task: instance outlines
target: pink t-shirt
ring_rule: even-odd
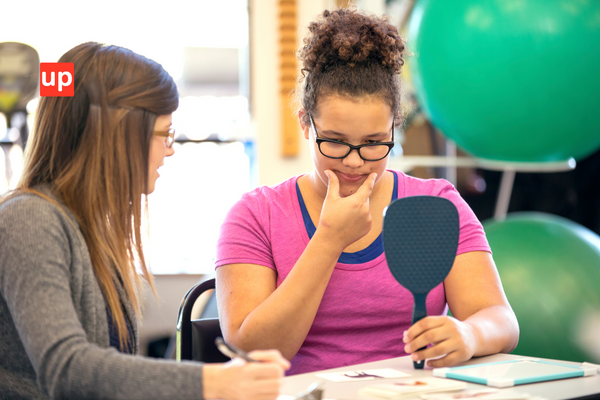
[[[403,332],[410,327],[414,302],[412,294],[398,283],[388,269],[380,236],[371,246],[357,253],[343,253],[334,270],[312,326],[302,346],[292,361],[289,375],[379,360],[406,355],[402,340]],[[272,187],[260,187],[246,194],[230,210],[222,226],[217,248],[216,267],[240,263],[261,265],[277,271],[277,287],[283,282],[305,249],[315,228],[307,215],[303,218],[304,205],[296,185],[298,176]],[[470,208],[450,183],[439,179],[422,180],[394,170],[398,198],[419,195],[443,196],[453,202],[459,211],[460,231],[457,255],[472,251],[491,251],[482,227]],[[445,315],[447,311],[443,283],[430,292],[427,298],[427,315]]]

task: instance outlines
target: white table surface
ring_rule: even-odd
[[[567,379],[516,386],[506,389],[500,389],[521,392],[551,400],[556,399],[567,399],[590,396],[594,398],[600,398],[600,373],[593,376]],[[306,390],[309,385],[316,381],[322,382],[324,386],[324,398],[342,400],[374,400],[369,397],[358,396],[358,390],[363,387],[377,383],[393,382],[399,379],[379,379],[363,381],[336,383],[314,376],[322,371],[310,373],[296,375],[284,378],[284,382],[281,391],[281,395],[295,395],[300,392]],[[371,369],[393,368],[417,378],[432,376],[432,368],[426,367],[422,370],[414,370],[412,360],[408,356],[345,367],[327,370],[327,372],[342,372]],[[505,361],[523,357],[509,354],[499,354],[485,357],[475,358],[467,362],[455,365],[456,366]],[[486,388],[482,385],[468,383],[468,389]],[[551,360],[567,364],[580,365],[580,364],[557,360]]]

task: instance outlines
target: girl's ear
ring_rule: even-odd
[[[307,117],[307,113],[305,109],[302,108],[298,110],[298,117],[299,123],[303,132],[305,139],[309,139],[309,132],[310,124],[305,124],[304,121],[308,119]]]

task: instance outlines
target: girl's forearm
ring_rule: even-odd
[[[285,280],[273,293],[246,316],[237,330],[228,333],[227,339],[247,351],[259,349],[278,349],[289,361],[294,357],[304,341],[312,325],[323,296],[338,259],[343,249],[331,243],[317,231]]]

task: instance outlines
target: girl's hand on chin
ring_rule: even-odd
[[[372,223],[372,217],[370,213],[369,202],[369,198],[373,189],[377,175],[377,173],[370,174],[358,191],[350,196],[342,198],[339,194],[339,181],[336,175],[331,170],[326,170],[325,173],[329,179],[328,184],[328,191],[323,205],[317,230],[321,230],[325,232],[325,237],[332,242],[332,245],[336,245],[340,247],[341,251],[364,236],[370,231]]]

